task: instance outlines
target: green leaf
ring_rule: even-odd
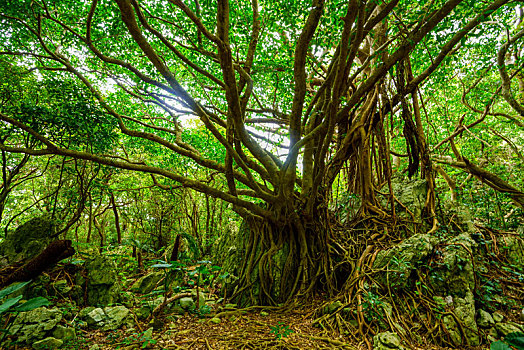
[[[22,298],[22,296],[21,295],[14,298],[11,298],[6,301],[2,304],[0,306],[0,314],[2,314],[9,310],[10,308],[19,302]]]
[[[507,344],[501,341],[496,341],[490,344],[490,350],[512,350]]]
[[[24,282],[12,285],[8,287],[1,290],[0,293],[0,299],[24,287],[30,283],[32,282],[30,281],[26,281],[28,282]]]
[[[49,300],[43,297],[35,297],[16,307],[15,308],[16,311],[21,312],[25,312],[30,311],[39,307],[46,306],[50,304]]]
[[[504,339],[508,344],[517,348],[518,349],[524,349],[524,333],[520,332],[512,332],[514,333],[510,333],[504,337]]]
[[[155,264],[150,267],[154,268],[169,268],[173,266],[172,264],[166,263],[162,263],[158,264]]]

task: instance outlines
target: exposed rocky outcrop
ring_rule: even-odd
[[[406,348],[401,345],[401,340],[398,334],[393,332],[382,332],[373,337],[373,349],[376,350],[395,350],[393,349],[403,350]]]
[[[413,179],[409,180],[399,176],[392,178],[392,188],[394,196],[398,201],[395,205],[396,212],[400,214],[401,217],[412,219],[417,223],[422,223],[422,215],[427,196],[427,181],[423,179]],[[406,212],[406,207],[410,211]],[[386,208],[387,204],[383,203]]]
[[[124,325],[130,325],[132,321],[130,310],[123,306],[114,306],[116,307],[95,308],[89,311],[90,312],[85,312],[81,315],[86,321],[88,326],[95,328],[99,328],[103,330],[114,330],[120,328]]]
[[[133,283],[132,288],[131,286],[131,291],[142,294],[147,294],[153,291],[157,286],[159,282],[165,275],[163,272],[152,272],[143,276]]]
[[[480,276],[488,274],[491,268],[488,247],[492,247],[501,253],[500,258],[505,260],[506,268],[524,272],[524,235],[508,234],[484,237],[474,224],[468,209],[454,203],[445,205],[445,215],[440,221],[445,230],[431,234],[416,234],[406,239],[397,245],[378,253],[374,262],[375,280],[381,285],[398,293],[409,292],[417,289],[414,282],[418,281],[419,287],[425,284],[439,308],[442,317],[441,322],[444,332],[441,336],[456,347],[477,346],[489,340],[493,341],[510,333],[524,330],[524,326],[519,323],[504,321],[500,313],[491,313],[484,309],[477,309],[478,305],[483,305],[479,298],[483,297]],[[393,184],[395,196],[406,208],[399,210],[413,213],[415,219],[423,212],[424,180],[416,180]],[[491,288],[489,298],[504,303],[503,291]],[[396,348],[382,343],[377,335],[374,339],[376,349]],[[420,271],[424,271],[425,280],[421,281]]]
[[[39,254],[53,239],[53,235],[55,232],[55,222],[47,216],[43,216],[31,219],[17,228],[16,230],[9,232],[7,236],[0,245],[0,255],[4,255],[7,259],[9,263],[32,258]]]
[[[405,240],[400,244],[388,250],[382,251],[378,253],[374,264],[374,269],[384,269],[385,273],[381,275],[381,281],[388,284],[393,288],[399,290],[407,287],[407,282],[413,270],[415,270],[418,264],[424,260],[428,255],[432,253],[434,247],[437,242],[437,238],[424,234],[417,234]]]
[[[44,307],[41,307],[27,312],[21,312],[14,321],[9,331],[10,335],[15,336],[17,340],[22,343],[32,344],[33,342],[41,340],[50,335],[55,327],[62,319],[62,312],[57,308],[53,308],[49,309]]]
[[[95,306],[103,306],[115,303],[119,301],[121,289],[117,279],[117,269],[115,263],[108,257],[99,255],[86,262],[85,266],[87,277],[87,304]],[[82,281],[81,280],[76,283],[82,285]]]

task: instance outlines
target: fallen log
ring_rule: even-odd
[[[10,274],[4,277],[0,277],[0,289],[5,287],[14,282],[31,280],[41,274],[41,273],[61,260],[71,256],[75,253],[75,249],[72,246],[72,240],[57,240],[50,243],[40,254],[33,258]]]

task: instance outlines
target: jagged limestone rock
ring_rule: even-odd
[[[188,310],[195,307],[195,303],[191,297],[184,297],[179,300],[180,305],[184,310]]]
[[[442,255],[442,261],[439,267],[435,267],[431,275],[432,283],[436,290],[445,292],[448,295],[464,298],[468,291],[473,291],[475,287],[475,277],[472,260],[476,244],[469,233],[464,233],[455,237],[448,241],[441,251]]]
[[[131,287],[131,291],[142,294],[147,294],[153,291],[156,287],[159,281],[166,275],[162,272],[158,271],[157,272],[153,272],[146,275],[138,279]]]
[[[456,322],[453,316],[449,315],[445,315],[443,319],[443,323],[450,337],[452,342],[457,346],[459,346],[462,342],[462,338],[459,327]]]
[[[401,340],[398,334],[393,332],[382,332],[373,337],[373,350],[388,350],[397,349],[402,350],[406,349],[401,345]]]
[[[10,232],[0,245],[0,254],[5,256],[10,263],[25,259],[29,259],[37,255],[54,239],[52,236],[55,232],[55,223],[47,216],[44,216],[31,219],[20,226],[14,231]]]
[[[108,307],[104,308],[104,312],[106,317],[105,324],[102,328],[102,330],[114,330],[119,328],[127,322],[130,315],[130,311],[124,306],[116,306],[112,307]]]
[[[69,327],[63,327],[65,326],[58,325],[52,333],[53,337],[64,341],[72,340],[76,339],[76,332],[75,328]]]
[[[62,318],[62,312],[57,308],[47,309],[49,308],[41,307],[27,312],[21,312],[14,321],[9,332],[12,335],[16,336],[17,340],[23,343],[27,343],[29,344],[41,340],[46,337],[55,326],[59,323]]]
[[[89,325],[95,327],[101,327],[104,325],[105,317],[106,319],[105,314],[103,309],[101,308],[96,308],[86,314],[86,320],[88,324]]]
[[[131,320],[130,316],[130,311],[124,306],[113,306],[115,307],[96,308],[87,313],[85,317],[88,325],[94,328],[100,328],[104,331],[109,330],[115,330],[125,325],[129,325]]]
[[[455,305],[455,309],[454,311],[457,316],[461,321],[464,331],[465,343],[471,346],[476,346],[480,345],[480,340],[478,334],[478,330],[477,325],[475,319],[475,303],[474,296],[472,292],[468,292],[464,298],[460,298],[456,297],[454,301]]]
[[[87,277],[87,301],[88,305],[99,306],[104,306],[118,302],[120,297],[120,287],[117,280],[116,265],[110,258],[98,255],[86,263]]]
[[[396,203],[396,211],[400,216],[412,219],[417,223],[422,223],[422,215],[427,196],[427,181],[423,179],[409,179],[399,176],[392,177],[392,189],[395,196],[398,201],[404,205],[402,206]],[[413,215],[413,219],[411,214],[407,213],[404,207],[405,205]],[[387,192],[389,192],[388,188]]]
[[[495,328],[500,336],[505,336],[508,334],[518,332],[523,332],[524,330],[522,326],[512,322],[504,323],[500,322],[502,323],[496,323]]]
[[[502,322],[504,319],[504,315],[502,315],[502,314],[498,312],[494,312],[492,316],[495,322],[498,323]]]
[[[457,346],[464,344],[472,346],[476,346],[480,345],[480,339],[478,335],[478,329],[477,324],[475,321],[475,300],[472,292],[468,292],[464,298],[455,297],[453,303],[455,307],[453,311],[462,325],[462,329],[464,332],[464,340],[461,329],[453,316],[448,315],[444,317],[444,323],[453,343]]]
[[[455,297],[453,303],[454,307],[453,311],[456,317],[460,320],[464,334],[462,332],[454,317],[450,315],[445,316],[443,320],[445,326],[450,336],[453,343],[457,346],[464,344],[472,346],[476,346],[480,345],[480,339],[478,335],[478,328],[475,319],[475,313],[474,296],[472,292],[468,291],[464,298]]]
[[[488,329],[495,325],[495,322],[493,318],[490,313],[485,311],[479,308],[478,312],[477,325],[482,328]]]
[[[478,328],[475,319],[476,310],[474,297],[475,283],[475,274],[472,260],[474,257],[476,245],[469,232],[465,232],[447,241],[441,252],[441,261],[440,266],[433,269],[431,276],[431,284],[441,293],[447,294],[452,302],[449,306],[454,306],[454,313],[463,325],[464,331],[463,335],[452,316],[445,316],[444,323],[449,332],[453,343],[458,346],[463,343],[472,346],[476,346],[480,344],[480,340],[478,336]]]
[[[57,339],[53,337],[48,337],[44,339],[33,343],[33,345],[32,345],[34,349],[49,349],[47,350],[53,349],[57,349],[63,346],[63,341],[59,339]]]
[[[416,268],[417,263],[423,261],[432,251],[434,246],[437,242],[436,238],[425,234],[417,234],[405,240],[398,245],[388,250],[379,252],[374,263],[374,269],[385,269],[386,271],[379,276],[381,283],[387,283],[394,289],[400,290],[408,287],[407,283],[412,271]]]
[[[449,223],[453,225],[452,228],[455,231],[465,233],[471,233],[475,232],[475,229],[472,215],[468,208],[455,202],[447,202],[444,209],[447,217],[452,219]]]
[[[510,264],[524,269],[524,239],[518,236],[512,235],[505,235],[498,239],[497,238],[497,243],[502,249],[506,254],[506,256]]]
[[[93,306],[90,306],[86,307],[79,311],[78,318],[83,319],[85,319],[89,313],[95,309],[97,308]]]

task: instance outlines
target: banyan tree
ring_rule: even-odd
[[[439,144],[429,145],[426,124],[432,117],[430,107],[425,104],[432,77],[453,74],[454,57],[476,47],[486,59],[477,63],[496,73],[500,81],[477,114],[479,120],[501,108],[522,127],[524,107],[515,83],[520,77],[518,62],[508,66],[508,56],[515,55],[524,35],[519,16],[515,16],[516,1],[504,0],[483,1],[315,0],[311,1],[105,0],[74,1],[60,0],[3,0],[0,5],[0,58],[5,66],[20,67],[19,74],[76,86],[98,112],[96,119],[84,114],[58,120],[51,110],[45,122],[30,103],[46,108],[46,101],[26,101],[26,108],[0,107],[3,132],[14,133],[19,136],[2,139],[1,150],[36,156],[54,154],[151,174],[155,183],[166,188],[179,185],[226,201],[245,221],[244,249],[240,250],[242,264],[232,296],[252,303],[277,304],[320,291],[333,295],[342,290],[351,298],[359,293],[357,287],[364,265],[373,260],[378,242],[396,237],[397,218],[391,180],[394,171],[426,181],[427,193],[418,230],[435,231],[439,225],[435,210],[435,160],[473,174],[498,190],[509,194],[522,206],[523,194],[516,188],[462,156],[452,140],[471,126],[458,122],[456,130]],[[88,137],[107,131],[119,141],[101,151],[75,142],[73,136],[89,129]],[[344,196],[354,198],[355,211],[343,225],[333,213],[331,204]],[[176,171],[160,157],[148,159],[150,149],[177,157],[187,167],[185,172]],[[435,159],[433,152],[445,144],[455,151],[455,157]],[[201,139],[187,137],[187,130],[200,129]],[[68,135],[56,132],[66,124]],[[487,37],[492,45],[481,51]],[[393,160],[402,159],[402,168],[393,164]]]

